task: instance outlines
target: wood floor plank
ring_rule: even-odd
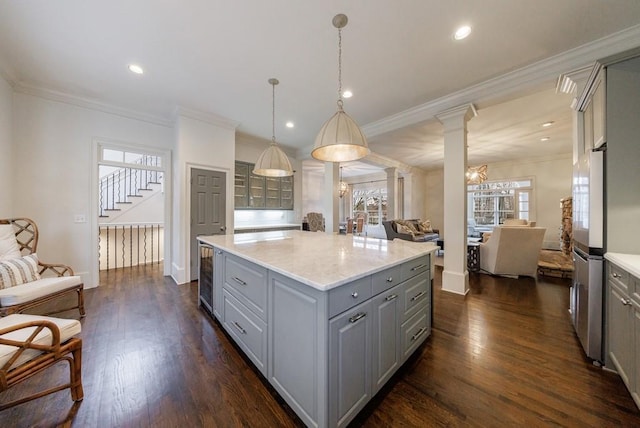
[[[593,366],[585,357],[568,318],[568,280],[553,278],[513,279],[470,273],[471,292],[465,297],[441,291],[441,268],[436,268],[434,285],[434,322],[432,336],[354,420],[352,427],[414,427],[437,426],[467,427],[556,426],[640,426],[640,413],[618,375]],[[177,285],[162,276],[162,265],[116,270],[101,275],[101,287],[85,291],[87,315],[82,321],[84,401],[75,407],[66,390],[0,413],[1,428],[26,427],[297,427],[303,424],[238,349],[219,325],[197,307],[196,283]],[[1,395],[0,402],[67,378],[67,367],[61,365]],[[72,310],[63,316],[78,317]]]

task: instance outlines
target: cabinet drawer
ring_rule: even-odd
[[[400,283],[401,281],[401,265],[398,265],[377,273],[373,274],[371,278],[372,294],[374,296]]]
[[[422,257],[417,259],[407,262],[401,265],[401,280],[404,281],[422,273],[430,270],[430,263],[428,257]]]
[[[232,293],[247,306],[257,314],[262,320],[266,320],[267,277],[267,270],[259,266],[236,257],[232,255],[228,255],[225,259],[225,285],[238,293]]]
[[[367,277],[356,280],[348,284],[334,288],[329,291],[329,318],[330,318],[354,306],[367,300],[372,296],[371,289],[371,277],[367,275]]]
[[[410,318],[415,313],[428,304],[430,297],[430,288],[429,273],[425,272],[407,281],[404,285],[404,289],[402,297],[403,320]]]
[[[402,361],[404,362],[426,338],[430,335],[431,331],[430,320],[428,306],[426,308],[413,315],[412,317],[401,325],[401,331]]]
[[[629,289],[629,283],[630,277],[628,273],[624,270],[616,265],[612,263],[608,263],[608,278],[616,284],[624,293],[628,294],[632,291]]]
[[[264,376],[266,376],[267,336],[266,324],[226,290],[223,293],[224,302],[223,311],[223,325],[225,329],[245,353],[254,363]]]

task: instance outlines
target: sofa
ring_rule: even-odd
[[[486,242],[480,243],[479,249],[480,253],[480,269],[485,272],[496,275],[515,276],[525,276],[536,277],[540,253],[542,246],[546,228],[525,226],[526,227],[500,226],[494,228],[490,238]]]
[[[401,219],[396,219],[382,222],[388,240],[399,239],[416,242],[431,242],[435,243],[440,238],[438,229],[432,229],[429,220],[423,221],[416,219],[411,219],[407,220]]]

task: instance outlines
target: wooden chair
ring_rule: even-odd
[[[77,293],[77,305],[62,309],[57,309],[50,313],[56,313],[78,308],[81,317],[85,316],[83,286],[81,278],[75,275],[71,267],[61,264],[52,264],[44,263],[38,260],[38,269],[42,279],[3,289],[0,289],[0,316],[23,312],[32,308],[57,299],[70,293]],[[10,224],[14,227],[16,240],[22,257],[36,253],[38,241],[38,229],[35,222],[27,218],[12,218],[10,219],[0,219],[0,224]]]
[[[78,320],[57,318],[22,314],[13,314],[0,319],[0,394],[5,391],[60,362],[65,361],[69,363],[70,374],[69,382],[34,394],[4,403],[0,402],[0,411],[47,395],[69,387],[73,401],[79,401],[83,399],[83,391],[81,375],[81,361],[82,343],[81,338],[73,337],[81,332],[81,326]]]

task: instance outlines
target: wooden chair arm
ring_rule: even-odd
[[[45,272],[50,273],[54,273],[57,277],[66,276],[73,276],[74,273],[71,267],[63,264],[50,264],[39,261],[38,263],[40,267],[39,275],[43,275]]]
[[[54,357],[59,357],[61,345],[60,340],[60,331],[58,327],[54,322],[46,320],[35,320],[28,322],[14,325],[0,330],[0,336],[26,328],[36,327],[30,336],[24,341],[13,340],[4,337],[0,337],[0,345],[5,345],[19,348],[0,370],[4,372],[8,372],[14,363],[26,350],[31,349],[37,350],[46,353],[53,354]],[[51,331],[52,339],[51,345],[33,343],[40,332],[46,328]]]

